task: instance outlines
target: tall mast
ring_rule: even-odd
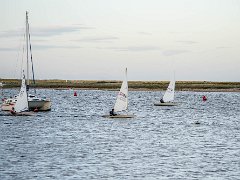
[[[29,89],[29,60],[28,56],[29,44],[28,45],[29,41],[29,35],[28,37],[29,33],[29,29],[28,18],[28,13],[26,10],[26,46],[27,60],[27,92]]]

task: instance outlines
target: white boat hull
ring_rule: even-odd
[[[166,102],[164,103],[154,103],[155,106],[176,106],[178,104],[174,102]]]
[[[7,104],[3,103],[1,106],[1,110],[4,111],[8,111],[13,110],[11,109],[15,106],[15,102],[14,104]]]
[[[51,110],[51,101],[39,100],[33,100],[29,101],[29,110],[35,110],[36,108],[40,111],[47,111]],[[3,103],[1,107],[2,111],[8,111],[12,110],[12,109],[15,105],[15,103],[7,104]]]
[[[133,118],[136,116],[134,115],[118,115],[112,116],[108,115],[104,115],[101,117],[108,118]]]

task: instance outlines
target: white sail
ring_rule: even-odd
[[[163,97],[163,101],[165,102],[169,102],[174,101],[174,97],[175,87],[175,79],[174,79],[172,80],[171,80],[167,89]]]
[[[127,67],[125,73],[125,78],[122,83],[121,88],[118,94],[116,102],[114,107],[114,111],[117,112],[125,110],[127,110],[128,102],[128,89],[127,74]]]
[[[25,79],[25,75],[23,74],[22,82],[21,84],[21,88],[19,93],[17,97],[17,101],[14,108],[15,108],[15,111],[19,113],[19,112],[28,111],[29,107],[28,106],[28,102],[27,93]]]

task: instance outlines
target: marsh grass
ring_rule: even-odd
[[[67,80],[69,81],[63,80],[36,80],[36,84],[34,86],[33,81],[29,81],[32,87],[41,88],[80,88],[85,89],[83,88],[90,89],[107,89],[111,90],[119,89],[121,85],[122,81],[116,81],[90,80]],[[177,81],[176,84],[176,90],[183,90],[181,91],[188,90],[221,90],[225,89],[227,90],[231,89],[240,91],[240,82],[221,82],[199,81]],[[129,81],[129,89],[138,90],[138,89],[153,90],[164,90],[168,87],[169,81]],[[15,88],[20,86],[21,80],[13,79],[0,79],[0,82],[2,82],[5,84],[4,88]]]

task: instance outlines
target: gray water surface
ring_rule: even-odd
[[[22,117],[0,116],[0,179],[131,179],[240,179],[240,93],[213,92],[209,93],[197,92],[176,92],[176,100],[180,105],[173,107],[163,107],[153,106],[154,102],[159,101],[161,92],[139,91],[129,91],[129,112],[134,113],[137,118],[129,119],[107,119],[100,117],[107,113],[114,105],[117,91],[77,90],[78,96],[73,97],[73,90],[56,90],[42,89],[37,92],[51,98],[53,102],[52,111],[48,112],[39,112],[33,117]],[[208,99],[205,103],[200,97],[205,94]],[[7,90],[6,94],[14,94],[14,90]]]

